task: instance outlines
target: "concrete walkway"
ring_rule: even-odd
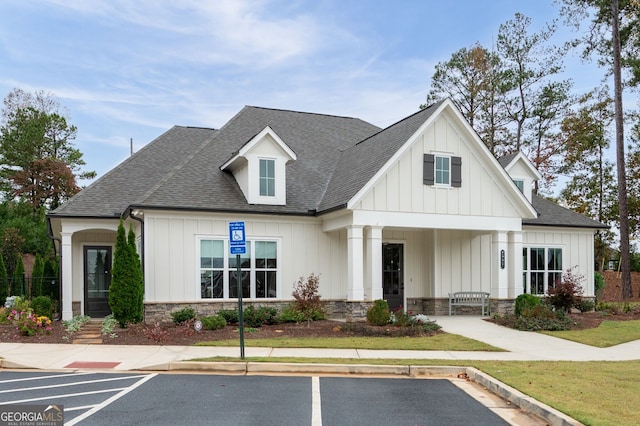
[[[517,331],[490,323],[479,317],[461,316],[432,317],[446,332],[472,338],[506,350],[506,352],[382,350],[278,348],[245,348],[245,357],[349,358],[372,359],[433,359],[456,360],[548,360],[581,361],[619,361],[640,359],[640,340],[602,349],[536,333]],[[72,344],[42,344],[0,343],[1,366],[5,368],[29,368],[53,370],[71,368],[106,368],[114,370],[169,370],[177,362],[198,358],[215,357],[240,357],[239,347],[156,346],[151,345],[129,346]]]

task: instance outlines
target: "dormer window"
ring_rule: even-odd
[[[232,173],[249,204],[286,205],[286,168],[288,163],[297,159],[295,152],[268,126],[259,133],[246,142],[226,163],[221,166],[221,170],[226,170]]]
[[[524,192],[524,180],[520,179],[513,179],[513,181],[515,184],[519,189],[523,194]]]
[[[260,196],[269,196],[271,197],[275,196],[275,159],[259,159],[259,178]]]

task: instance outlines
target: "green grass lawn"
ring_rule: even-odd
[[[325,338],[252,338],[244,341],[246,347],[300,348],[362,349],[383,350],[439,350],[462,351],[490,351],[494,352],[503,350],[476,340],[453,334],[443,333],[426,338],[422,337],[399,337],[395,338],[383,337],[347,337]],[[238,339],[197,343],[198,346],[238,346]]]
[[[544,331],[543,333],[553,336],[601,348],[613,346],[623,343],[640,339],[640,320],[632,321],[603,321],[599,327],[585,330],[551,331]]]
[[[638,410],[640,406],[640,361],[607,362],[495,361],[455,360],[391,359],[269,358],[246,358],[245,361],[262,362],[289,362],[391,365],[429,365],[434,366],[447,365],[472,366],[521,391],[563,412],[586,425],[619,426],[640,424]],[[244,342],[246,346],[380,349],[483,351],[501,350],[477,341],[450,334],[443,334],[427,338],[399,337],[337,339],[249,339]],[[567,332],[553,332],[547,334],[601,347],[615,345],[640,338],[640,321],[607,322],[596,329]],[[208,342],[212,346],[234,346],[238,344],[237,340],[232,341]],[[241,361],[237,358],[211,358],[206,361]]]

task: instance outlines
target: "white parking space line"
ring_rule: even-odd
[[[0,380],[0,384],[10,383],[14,383],[24,381],[42,380],[56,378],[76,377],[77,376],[93,374],[95,373],[90,372],[74,373],[69,373],[58,375],[52,375],[33,377],[27,377],[15,379]]]
[[[43,400],[47,400],[73,397],[104,393],[111,393],[121,391],[129,388],[114,388],[112,389],[98,390],[96,391],[67,394],[58,394],[35,398],[1,402],[0,405],[23,403],[38,401]]]
[[[157,373],[153,373],[144,377],[140,380],[133,384],[127,388],[122,389],[119,393],[111,397],[100,404],[97,405],[90,410],[73,419],[65,424],[67,426],[72,426],[94,414],[110,404],[128,393],[132,391],[157,375]]]
[[[14,389],[0,390],[0,394],[5,393],[12,393],[24,391],[59,388],[64,387],[80,385],[99,383],[109,382],[114,381],[135,379],[140,377],[140,375],[136,375],[134,376],[125,376],[113,378],[90,380],[77,382],[63,383],[59,384],[42,386]]]
[[[321,403],[320,382],[319,377],[315,376],[312,379],[312,426],[322,426],[322,416]]]

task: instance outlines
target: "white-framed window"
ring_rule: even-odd
[[[268,196],[272,197],[275,196],[275,159],[259,159],[259,196]]]
[[[232,299],[238,297],[237,274],[237,256],[229,254],[229,244],[227,238],[199,236],[197,245],[199,265],[200,299]],[[277,239],[247,240],[246,249],[246,254],[240,256],[242,298],[276,298],[278,294],[279,266],[279,243]]]
[[[449,156],[435,155],[435,168],[434,170],[435,174],[434,179],[436,185],[450,185],[451,181],[451,159]]]
[[[549,288],[553,288],[562,278],[563,262],[563,252],[562,248],[556,247],[523,247],[523,289],[525,293],[540,295],[546,294]]]
[[[524,180],[520,179],[513,179],[513,181],[518,188],[523,194],[524,192]]]

